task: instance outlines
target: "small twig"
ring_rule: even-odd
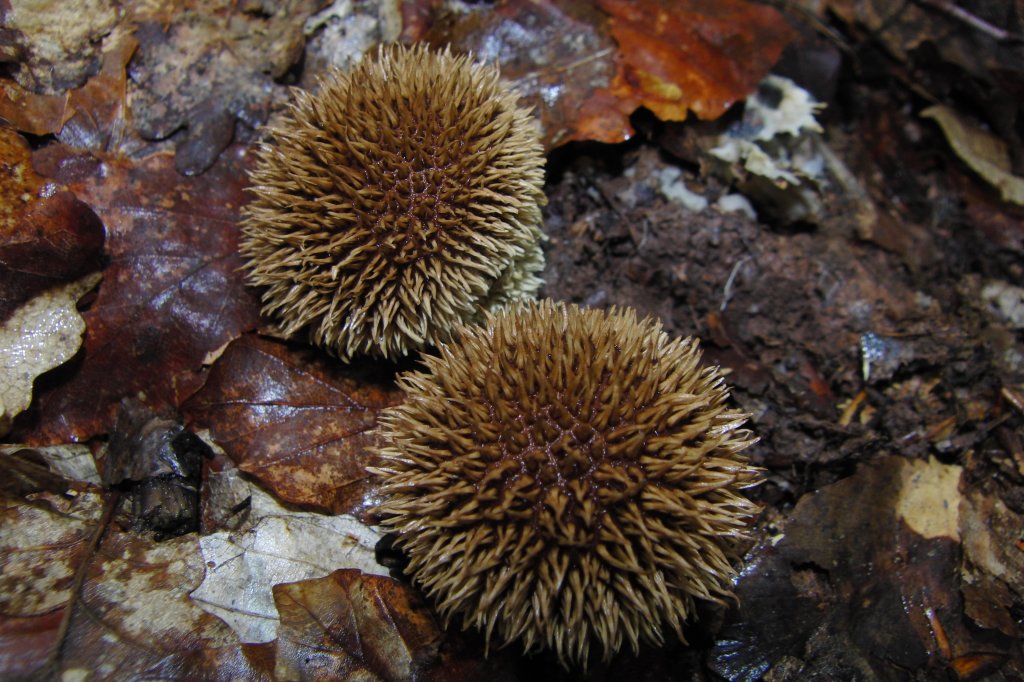
[[[56,643],[47,663],[54,679],[59,679],[60,661],[63,648],[70,626],[77,598],[80,593],[86,577],[91,558],[95,555],[107,528],[119,503],[120,493],[114,490],[107,499],[102,515],[77,568],[69,599],[56,636]]]
[[[998,27],[958,6],[950,0],[915,0],[919,4],[940,11],[1001,42],[1024,42],[1024,35],[1010,32]]]

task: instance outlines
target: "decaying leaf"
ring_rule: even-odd
[[[32,298],[47,290],[80,278],[102,268],[101,253],[104,242],[104,227],[93,211],[73,194],[39,176],[32,167],[30,147],[22,137],[9,128],[0,127],[0,284],[0,321],[5,320],[13,311]]]
[[[3,522],[0,526],[0,615],[22,617],[39,616],[61,608],[69,600],[72,579],[88,542],[101,516],[102,500],[97,493],[85,493],[66,498],[56,495],[42,497],[48,504],[30,505],[21,500],[3,500]]]
[[[175,419],[152,412],[135,399],[125,399],[112,433],[104,460],[103,480],[105,485],[121,491],[125,508],[130,508],[133,527],[138,530],[155,531],[157,540],[196,531],[199,527],[199,495],[204,459],[212,457],[211,449],[203,440],[185,428]]]
[[[233,0],[218,0],[188,6],[168,26],[160,17],[139,13],[135,34],[140,43],[138,54],[129,67],[129,75],[133,84],[132,113],[134,124],[145,139],[163,139],[185,126],[188,132],[177,141],[176,169],[190,175],[205,172],[232,141],[236,118],[254,127],[266,121],[272,97],[284,95],[284,88],[274,86],[274,79],[280,78],[301,56],[304,43],[303,27],[305,20],[323,4],[322,0],[289,0],[278,3],[241,5]]]
[[[730,106],[748,96],[778,58],[792,33],[776,10],[741,0],[645,0],[638,2],[603,0],[596,6],[573,0],[513,0],[490,7],[468,8],[459,16],[447,15],[431,29],[426,38],[436,45],[451,43],[456,50],[474,52],[480,59],[500,62],[504,76],[515,82],[526,103],[536,107],[548,149],[572,140],[623,141],[634,134],[628,116],[640,106],[646,106],[664,120],[684,120],[690,111],[702,118],[717,118]]]
[[[248,335],[230,345],[213,366],[205,386],[186,405],[183,412],[201,426],[210,428],[212,437],[245,473],[253,475],[284,501],[335,513],[355,511],[361,506],[367,485],[368,448],[379,410],[399,401],[400,393],[387,378],[275,342]]]
[[[111,528],[96,554],[87,562],[84,587],[75,600],[67,637],[62,644],[58,660],[60,672],[66,678],[93,673],[104,679],[162,678],[197,679],[219,676],[223,679],[260,679],[245,656],[235,635],[223,622],[199,608],[188,596],[203,578],[205,568],[195,536],[184,536],[154,544],[147,538],[121,533]]]
[[[958,489],[962,468],[939,463],[888,457],[863,467],[854,475],[800,500],[785,526],[785,536],[773,546],[762,548],[763,559],[753,557],[752,572],[741,577],[737,592],[740,604],[713,655],[716,669],[734,679],[754,679],[781,660],[780,641],[771,631],[777,612],[800,613],[799,629],[805,634],[803,642],[789,642],[789,653],[799,657],[797,668],[802,677],[847,678],[851,676],[885,677],[894,665],[898,669],[942,671],[956,666],[964,657],[1005,648],[1009,642],[1000,632],[968,629],[962,620],[963,604],[959,579],[959,532],[967,532],[960,520],[961,494]],[[774,569],[756,575],[753,566],[765,562]]]
[[[4,498],[0,505],[5,520],[0,525],[0,675],[3,679],[88,676],[92,679],[125,679],[146,678],[206,679],[218,674],[224,679],[261,679],[258,656],[251,657],[228,626],[193,603],[188,593],[200,585],[206,570],[197,538],[190,535],[154,544],[151,538],[124,532],[115,524],[108,526],[94,552],[91,545],[103,522],[104,498],[93,492],[81,489],[63,494],[36,493],[32,503]],[[62,640],[61,621],[66,615],[70,620]]]
[[[271,590],[276,584],[322,577],[339,568],[357,568],[366,573],[383,574],[387,571],[374,560],[374,547],[379,538],[377,533],[349,515],[328,516],[320,514],[290,511],[257,487],[247,485],[232,468],[216,475],[219,479],[213,490],[223,490],[233,484],[248,487],[247,528],[243,531],[218,531],[201,537],[199,543],[207,568],[202,584],[192,591],[191,597],[201,608],[219,617],[231,626],[243,642],[261,643],[272,641],[278,633],[278,617]]]
[[[129,35],[121,33],[108,41],[102,57],[102,68],[83,85],[60,95],[39,94],[24,88],[14,81],[0,80],[0,117],[8,121],[15,129],[35,135],[53,134],[70,146],[98,151],[118,149],[127,135],[126,106],[126,66],[138,43]]]
[[[1024,555],[1022,531],[1024,527],[1024,516],[1009,509],[1004,502],[994,495],[984,495],[979,491],[973,491],[964,498],[958,511],[961,516],[961,531],[964,537],[964,551],[967,558],[974,566],[1008,585],[1019,597],[1024,598]]]
[[[663,120],[684,121],[691,110],[700,119],[716,119],[730,107],[750,94],[775,63],[793,34],[782,15],[770,7],[741,0],[599,0],[599,5],[612,17],[610,30],[619,46],[621,68],[612,86],[612,92],[624,99],[633,98],[637,104],[648,108]]]
[[[488,8],[472,8],[460,15],[443,15],[425,38],[437,47],[451,43],[454,50],[472,52],[481,60],[500,64],[503,77],[513,82],[524,103],[535,108],[542,131],[542,140],[549,149],[574,139],[596,139],[607,142],[623,141],[633,133],[628,121],[629,105],[621,106],[607,91],[616,71],[614,40],[608,35],[605,16],[591,3],[551,0],[536,2],[513,0]]]
[[[939,125],[951,147],[958,157],[987,182],[1000,191],[1003,200],[1024,206],[1024,177],[1012,174],[1009,155],[1005,143],[990,132],[984,130],[973,124],[952,108],[942,105],[936,105],[921,111],[921,116],[935,120]]]
[[[62,364],[75,355],[81,345],[85,324],[76,307],[78,299],[94,287],[102,278],[99,272],[74,282],[49,290],[30,300],[17,310],[0,325],[0,435],[6,434],[14,417],[28,407],[32,399],[33,381],[41,374]]]
[[[67,444],[45,447],[33,448],[29,451],[37,456],[53,474],[71,481],[79,481],[99,486],[101,482],[94,458],[88,446],[75,444]],[[22,446],[16,445],[0,446],[0,455],[12,455],[27,450]]]
[[[735,182],[740,192],[751,199],[773,221],[788,225],[800,221],[811,223],[819,221],[823,206],[822,189],[828,179],[822,149],[824,143],[812,133],[824,132],[815,117],[821,108],[807,92],[788,79],[769,74],[759,85],[756,93],[747,100],[742,118],[727,129],[710,152],[708,162],[728,181]]]
[[[67,380],[49,387],[38,395],[37,422],[19,425],[18,440],[38,444],[51,444],[83,439],[110,430],[121,397],[144,392],[148,403],[159,409],[176,408],[203,383],[203,365],[209,355],[258,322],[256,298],[242,283],[237,245],[237,214],[243,200],[245,152],[237,148],[201,179],[184,178],[176,172],[169,154],[153,155],[137,163],[126,160],[102,162],[61,149],[47,160],[77,194],[92,205],[107,226],[107,250],[110,261],[97,300],[84,315],[87,327],[82,364]]]
[[[386,577],[362,574],[357,570],[339,570],[323,578],[279,585],[274,588],[274,599],[281,618],[281,626],[276,646],[275,676],[281,680],[320,679],[418,680],[425,669],[437,662],[442,635],[440,629],[411,588]]]
[[[119,19],[120,9],[118,5],[100,0],[9,0],[2,9],[4,27],[19,59],[15,63],[14,75],[22,86],[39,92],[52,93],[81,85],[98,60],[103,36],[111,32]]]

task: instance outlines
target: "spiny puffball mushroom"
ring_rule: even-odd
[[[288,337],[305,331],[313,341],[347,360],[358,353],[393,358],[449,338],[454,325],[480,318],[482,311],[535,295],[541,281],[535,275],[543,267],[541,217],[544,154],[529,110],[517,106],[517,95],[501,81],[496,67],[472,63],[472,57],[396,45],[364,60],[346,73],[335,71],[322,81],[318,95],[298,91],[283,121],[269,128],[270,142],[261,146],[252,176],[254,199],[245,209],[240,250],[246,261],[248,283],[263,288],[263,309]]]
[[[592,650],[608,659],[626,642],[636,651],[640,641],[661,645],[666,629],[683,639],[683,623],[694,611],[696,598],[721,603],[731,596],[731,578],[757,507],[740,492],[758,482],[760,473],[741,452],[756,440],[742,425],[747,416],[727,406],[728,391],[717,368],[701,366],[697,341],[670,339],[657,321],[639,320],[631,309],[585,309],[549,301],[513,305],[488,316],[484,326],[460,328],[458,338],[424,359],[425,371],[406,373],[398,379],[408,398],[382,415],[375,473],[380,484],[379,518],[409,559],[407,574],[434,601],[443,617],[482,630],[489,645],[501,646],[520,639],[526,650],[553,649],[564,666],[585,665]]]

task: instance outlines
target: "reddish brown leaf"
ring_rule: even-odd
[[[110,429],[119,399],[144,392],[147,402],[158,409],[178,406],[203,383],[203,365],[209,355],[258,323],[258,307],[254,295],[243,285],[237,248],[237,218],[244,196],[246,154],[236,148],[202,179],[180,177],[169,155],[155,155],[136,163],[124,160],[88,164],[68,153],[58,165],[58,179],[71,178],[70,187],[97,210],[107,227],[107,249],[110,260],[96,303],[85,314],[87,329],[82,360],[68,379],[37,391],[36,427],[27,421],[15,426],[19,439],[36,444],[81,440]]]
[[[438,47],[451,43],[454,49],[473,52],[479,59],[499,62],[504,77],[514,82],[525,104],[535,107],[542,127],[545,146],[551,148],[575,139],[596,139],[607,142],[617,142],[629,137],[628,115],[635,108],[631,102],[623,105],[605,92],[616,72],[614,40],[607,34],[606,17],[592,3],[575,0],[513,0],[462,14],[456,22],[438,21],[425,38]]]
[[[338,361],[317,358],[309,351],[297,351],[283,344],[248,335],[230,345],[214,365],[206,385],[184,407],[185,414],[201,426],[209,427],[216,442],[222,446],[241,470],[255,476],[282,500],[338,513],[358,511],[366,489],[368,450],[379,410],[398,402],[402,395],[387,380],[373,378]]]
[[[98,151],[116,148],[125,134],[126,87],[126,65],[137,47],[137,41],[129,35],[122,35],[104,52],[101,70],[80,87],[60,95],[38,94],[25,89],[13,81],[0,81],[0,118],[5,118],[15,129],[35,135],[57,134],[61,140],[72,146]]]
[[[611,31],[619,46],[622,68],[616,77],[611,91],[624,100],[634,99],[664,120],[684,120],[690,110],[703,119],[716,119],[735,103],[747,97],[778,59],[794,34],[780,13],[769,7],[738,0],[599,0],[599,5],[612,16]]]
[[[78,278],[101,267],[100,260],[104,237],[103,226],[92,210],[69,192],[55,190],[32,170],[29,147],[18,134],[9,129],[0,128],[0,204],[8,208],[0,214],[0,312],[1,322],[23,303],[46,289]]]
[[[437,660],[442,634],[434,620],[411,589],[389,578],[363,574],[357,570],[345,569],[319,579],[275,586],[274,595],[281,622],[277,643],[276,676],[280,679],[354,679],[411,680]]]
[[[100,72],[91,78],[81,87],[69,92],[61,126],[56,131],[60,140],[70,146],[97,151],[107,151],[117,149],[127,132],[126,67],[137,47],[137,40],[125,34],[105,51]]]
[[[4,79],[0,81],[0,116],[17,130],[34,135],[43,135],[55,133],[63,124],[66,108],[67,99],[65,95],[52,95],[38,94],[24,88],[13,80]]]
[[[778,11],[741,0],[604,0],[596,6],[576,0],[512,0],[463,14],[455,21],[440,20],[425,37],[436,46],[451,43],[456,49],[474,52],[481,59],[500,62],[504,76],[514,81],[527,103],[536,107],[548,149],[572,140],[622,141],[634,134],[628,116],[643,105],[665,120],[684,120],[690,110],[705,120],[717,117],[751,93],[780,55],[793,34]]]

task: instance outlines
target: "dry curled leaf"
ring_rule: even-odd
[[[335,513],[351,512],[362,504],[368,475],[365,470],[378,411],[397,402],[401,395],[388,380],[264,339],[248,335],[230,345],[213,366],[205,386],[186,405],[183,412],[199,425],[210,429],[213,438],[245,473],[255,476],[281,500]]]
[[[34,421],[20,423],[16,433],[20,441],[43,445],[84,439],[110,430],[120,398],[144,391],[148,402],[157,409],[176,408],[204,382],[203,365],[209,355],[258,322],[256,299],[242,284],[237,251],[237,219],[243,196],[245,152],[237,148],[202,179],[183,178],[174,170],[172,157],[162,153],[139,161],[115,160],[104,162],[58,149],[43,161],[60,169],[55,173],[96,210],[107,226],[107,250],[110,262],[96,301],[84,315],[87,327],[83,356],[73,372],[38,393]]]

